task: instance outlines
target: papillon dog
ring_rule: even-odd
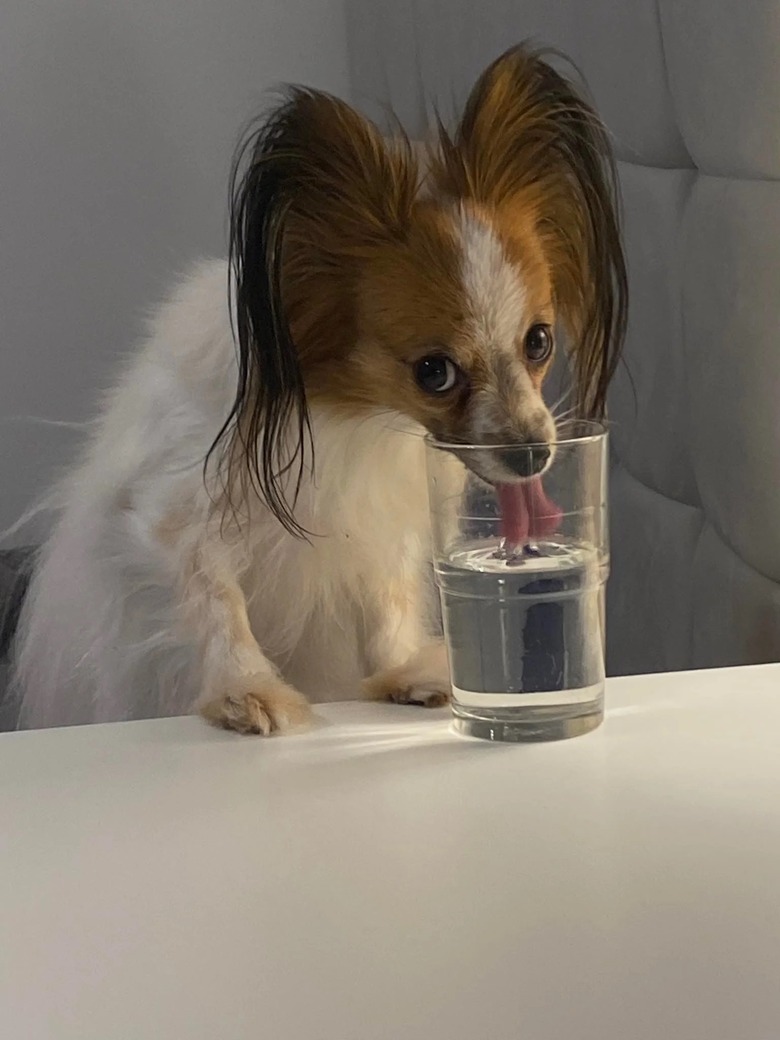
[[[446,655],[433,630],[428,563],[429,529],[423,434],[452,443],[555,443],[557,425],[541,394],[559,330],[565,335],[579,415],[601,415],[625,326],[626,278],[619,231],[614,166],[606,133],[587,101],[540,53],[522,45],[501,56],[477,80],[455,129],[437,125],[424,157],[401,131],[388,137],[344,102],[313,89],[293,88],[247,137],[233,169],[229,260],[201,264],[180,284],[152,320],[148,338],[109,395],[81,462],[63,481],[59,516],[39,556],[20,622],[15,651],[22,728],[176,715],[198,710],[214,724],[245,733],[271,734],[307,723],[313,702],[361,696],[422,705],[443,704],[450,690]],[[520,468],[499,478],[519,482],[533,475]]]

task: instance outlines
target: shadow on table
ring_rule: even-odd
[[[292,768],[304,774],[313,768],[344,767],[349,771],[360,761],[362,771],[420,768],[439,768],[443,765],[484,759],[485,755],[524,754],[519,745],[499,744],[463,737],[453,731],[449,710],[438,711],[392,706],[365,706],[353,703],[347,707],[341,705],[315,706],[320,711],[312,728],[280,737],[261,738],[214,730],[198,719],[161,721],[145,735],[147,740],[183,752],[190,748],[205,752],[213,767],[215,757],[224,763],[226,757],[243,767],[249,762],[263,771]]]
[[[463,737],[454,732],[449,711],[438,713],[433,718],[426,712],[421,719],[419,708],[388,708],[386,720],[332,721],[319,718],[316,727],[305,734],[284,737],[283,759],[297,764],[324,766],[354,762],[359,759],[374,759],[379,766],[399,767],[402,759],[404,768],[417,764],[428,767],[436,767],[444,762],[473,760],[475,756],[512,752],[513,745],[497,744]],[[412,716],[408,721],[403,717],[407,712]]]

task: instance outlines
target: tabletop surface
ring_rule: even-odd
[[[457,738],[444,712],[347,703],[321,707],[322,724],[309,734],[268,740],[236,737],[186,718],[0,736],[0,1022],[8,1040],[438,1040],[770,1040],[780,1033],[780,666],[611,680],[606,725],[591,735],[555,745],[498,746]]]

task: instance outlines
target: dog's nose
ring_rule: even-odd
[[[550,449],[544,446],[510,448],[502,452],[502,461],[512,472],[522,477],[530,477],[540,473],[544,468],[550,457]]]

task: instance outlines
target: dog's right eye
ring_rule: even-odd
[[[433,355],[422,358],[414,364],[414,376],[419,387],[427,393],[432,394],[439,394],[444,393],[454,388],[458,382],[461,371],[449,358],[441,355]]]

